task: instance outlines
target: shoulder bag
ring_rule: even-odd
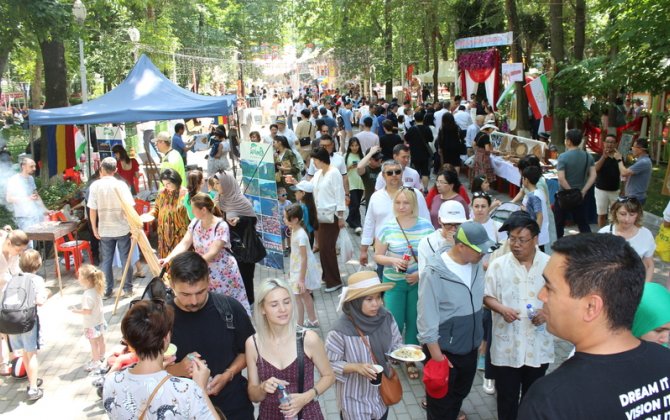
[[[418,264],[418,260],[413,248],[404,230],[400,224],[398,219],[396,216],[396,221],[407,243],[408,247],[408,249],[416,263]]]
[[[301,147],[305,147],[310,145],[312,140],[311,139],[311,132],[313,128],[313,124],[309,123],[310,127],[308,132],[308,136],[300,138],[299,141],[299,143]]]
[[[398,403],[402,398],[403,392],[400,380],[394,368],[391,368],[391,376],[390,378],[383,374],[381,376],[380,394],[385,405],[390,406]],[[352,323],[361,337],[362,340],[370,352],[371,357],[374,363],[379,364],[375,357],[373,352],[366,338],[360,329],[354,324],[352,319],[350,318]]]
[[[580,189],[576,188],[571,188],[556,192],[556,199],[558,202],[561,209],[565,211],[569,211],[573,210],[579,206],[583,202],[583,197]],[[585,183],[588,178],[588,153],[584,151],[585,155],[585,166],[584,175]]]
[[[157,384],[146,403],[146,404],[139,417],[139,420],[144,420],[145,418],[146,413],[148,410],[151,403],[157,392],[162,386],[171,376],[172,375],[168,374]]]

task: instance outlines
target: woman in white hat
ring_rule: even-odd
[[[498,130],[493,121],[488,121],[481,128],[475,139],[475,154],[473,172],[474,172],[473,176],[476,177],[483,175],[487,178],[488,182],[492,184],[496,179],[495,173],[490,161],[490,156],[493,150],[491,143],[490,134],[494,131]]]
[[[382,366],[385,376],[390,377],[396,373],[384,355],[402,346],[402,337],[392,314],[383,307],[382,293],[394,287],[395,283],[381,283],[376,273],[371,271],[363,271],[351,275],[348,280],[348,287],[343,288],[338,309],[342,314],[329,333],[326,340],[326,351],[336,378],[336,391],[339,410],[343,419],[387,419],[388,408],[382,400],[378,386],[373,385],[370,381],[375,380],[377,373],[373,365]]]

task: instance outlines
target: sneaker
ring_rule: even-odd
[[[99,369],[101,366],[101,362],[99,361],[90,361],[84,365],[84,370],[87,372],[92,372]]]
[[[338,284],[338,285],[330,287],[325,288],[324,290],[325,292],[330,293],[339,290],[342,286],[342,284]]]
[[[354,231],[357,235],[360,235],[362,233],[362,229],[361,227],[357,227]]]
[[[124,298],[129,298],[133,297],[133,291],[131,290],[124,290],[122,293],[121,297]]]
[[[484,378],[483,385],[483,391],[487,394],[492,396],[495,392],[495,381],[491,379]]]
[[[29,402],[30,401],[35,401],[41,399],[43,396],[43,391],[40,387],[36,389],[29,389],[27,393]]]
[[[103,300],[107,300],[113,297],[113,293],[111,290],[110,292],[106,292],[103,296]]]
[[[485,370],[485,356],[486,355],[480,354],[478,358],[477,369],[478,370]]]

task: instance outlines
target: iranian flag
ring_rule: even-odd
[[[524,86],[529,102],[535,118],[539,120],[544,116],[548,114],[548,85],[546,75],[543,74]]]

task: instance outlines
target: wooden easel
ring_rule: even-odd
[[[161,269],[158,259],[155,254],[143,229],[143,223],[134,207],[124,201],[118,189],[114,189],[123,209],[130,227],[132,237],[130,251],[128,255],[126,263],[124,267],[121,283],[118,289],[113,312],[113,316],[116,312],[125,281],[131,262],[133,248],[139,244],[140,250],[145,259],[150,270],[153,276],[159,276]]]

